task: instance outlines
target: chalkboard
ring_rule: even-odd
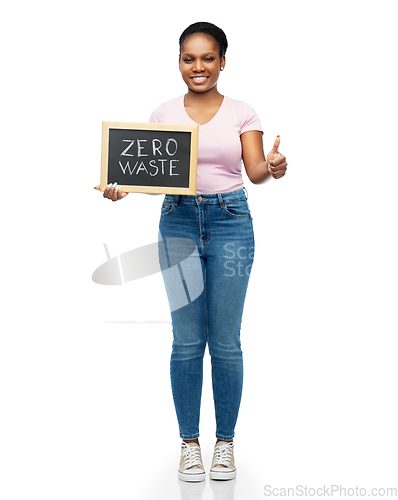
[[[199,126],[195,125],[185,125],[142,123],[110,122],[105,121],[102,124],[102,145],[100,190],[104,191],[109,183],[118,183],[123,191],[130,192],[177,194],[196,195],[196,182]]]

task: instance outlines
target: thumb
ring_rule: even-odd
[[[98,185],[94,187],[94,189],[99,190],[100,190],[100,185]]]
[[[280,136],[278,135],[275,140],[274,143],[273,147],[271,151],[273,153],[278,153],[278,149],[280,144]]]

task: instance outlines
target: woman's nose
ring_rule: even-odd
[[[196,62],[195,60],[193,67],[194,71],[200,72],[205,70],[204,69],[203,64],[201,60],[197,60]]]

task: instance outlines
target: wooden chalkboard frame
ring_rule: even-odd
[[[100,190],[103,191],[107,188],[108,170],[109,142],[109,129],[165,131],[176,132],[189,132],[191,135],[189,187],[164,187],[166,186],[121,185],[122,191],[129,192],[147,193],[156,194],[177,194],[196,195],[197,166],[198,150],[199,126],[195,125],[169,124],[157,123],[142,123],[102,121],[102,140]]]

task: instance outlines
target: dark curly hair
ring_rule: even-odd
[[[188,37],[192,35],[197,33],[201,33],[210,36],[218,44],[220,58],[225,55],[228,45],[227,38],[223,30],[215,25],[211,23],[205,22],[198,22],[191,25],[184,30],[179,39],[180,55],[181,57],[181,49],[183,44]]]

